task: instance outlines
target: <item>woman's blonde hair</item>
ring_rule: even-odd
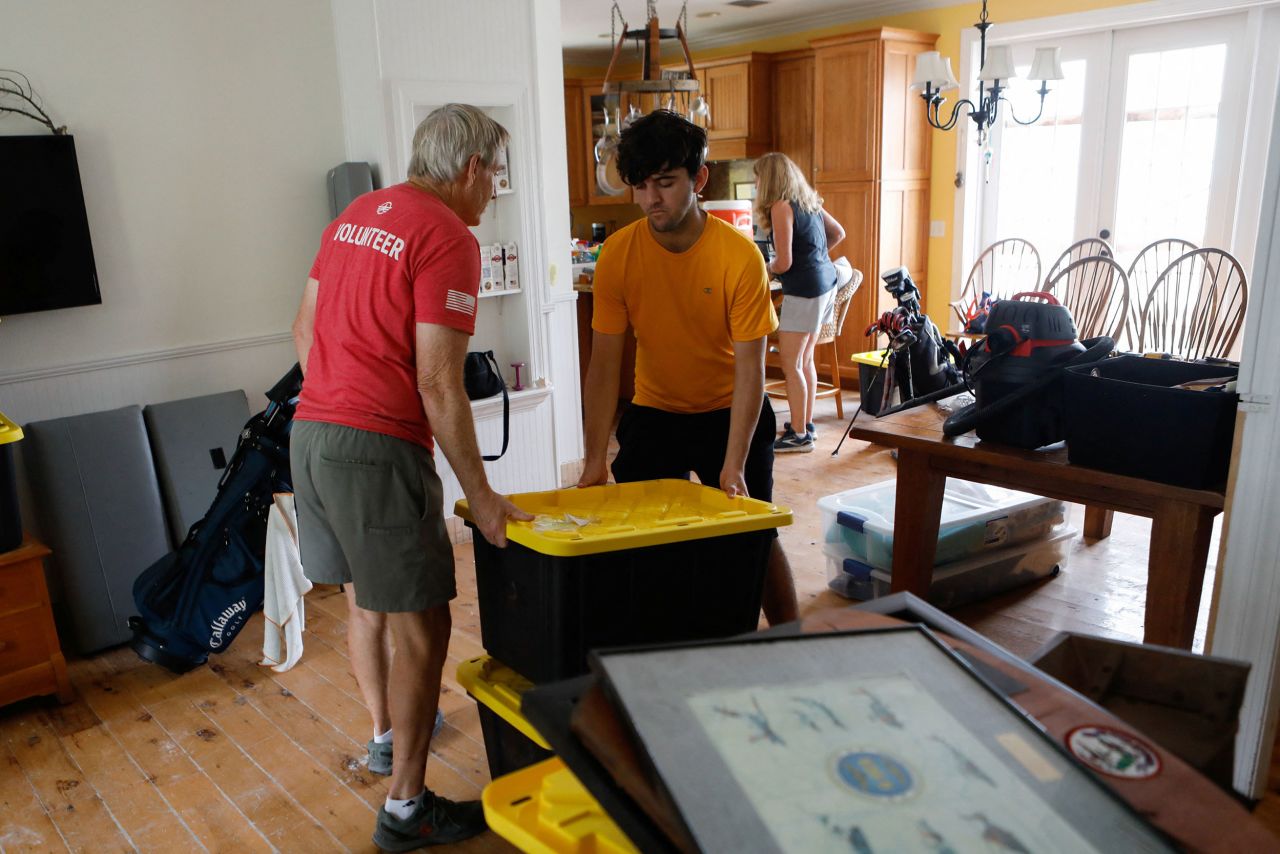
[[[799,167],[783,153],[773,152],[762,156],[755,162],[753,170],[757,179],[754,212],[757,222],[763,229],[772,230],[770,210],[773,204],[779,201],[796,202],[802,211],[814,214],[822,209],[823,200],[808,183]]]

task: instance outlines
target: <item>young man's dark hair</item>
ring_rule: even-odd
[[[622,179],[629,185],[637,185],[656,173],[675,168],[685,168],[690,176],[695,176],[704,163],[707,147],[706,131],[674,112],[667,110],[656,110],[639,119],[621,132],[617,152],[617,163]]]

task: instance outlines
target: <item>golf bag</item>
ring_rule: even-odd
[[[130,644],[140,657],[180,674],[205,662],[210,652],[222,652],[242,629],[248,617],[262,607],[264,592],[264,560],[267,520],[275,492],[291,492],[288,442],[292,418],[302,381],[301,368],[297,365],[268,392],[268,408],[250,419],[241,432],[237,447],[219,482],[215,500],[203,518],[192,526],[180,548],[157,561],[136,579],[132,591],[139,614],[128,621],[134,636]]]
[[[885,289],[899,302],[896,308],[886,312],[866,330],[866,335],[885,334],[889,340],[890,355],[880,399],[885,409],[889,408],[893,388],[898,389],[902,403],[957,385],[961,381],[954,362],[960,354],[953,343],[943,337],[933,322],[923,311],[920,304],[920,294],[905,267],[897,267],[882,273]]]

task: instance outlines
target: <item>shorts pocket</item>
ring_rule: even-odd
[[[416,534],[426,510],[421,482],[415,473],[409,481],[404,464],[395,460],[320,456],[320,466],[328,485],[325,502],[330,507],[345,506],[360,527],[372,533],[387,535]]]

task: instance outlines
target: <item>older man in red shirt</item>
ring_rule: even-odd
[[[450,104],[431,113],[416,130],[407,182],[359,196],[324,232],[293,330],[305,379],[290,442],[303,568],[312,582],[349,585],[348,639],[352,666],[374,720],[375,738],[369,750],[390,754],[390,732],[395,733],[390,794],[378,815],[373,841],[383,850],[402,851],[465,839],[486,829],[479,802],[455,803],[424,789],[425,768],[451,626],[449,601],[456,596],[452,548],[444,524],[441,487],[432,453],[437,438],[469,501],[478,527],[488,541],[504,546],[507,518],[530,518],[489,486],[478,449],[461,367],[475,323],[480,270],[478,243],[466,226],[477,225],[491,197],[498,156],[508,139],[506,130],[473,106]],[[386,628],[394,639],[394,655],[388,648]]]

